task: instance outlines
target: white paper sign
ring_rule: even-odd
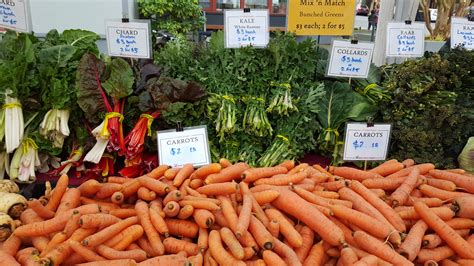
[[[195,166],[203,166],[211,163],[210,153],[207,130],[206,126],[201,126],[195,127],[184,128],[184,131],[177,132],[176,130],[166,130],[157,132],[159,163],[168,165],[172,167],[180,167],[187,163],[191,163]]]
[[[414,23],[410,24],[402,23],[396,23],[392,22],[387,24],[387,57],[421,57],[424,53],[425,31],[425,25],[422,23]]]
[[[242,10],[224,10],[224,20],[225,48],[237,48],[245,46],[261,47],[266,47],[269,41],[269,15],[268,10],[252,10],[249,12],[245,12]]]
[[[151,41],[150,22],[145,20],[139,22],[134,20],[130,22],[124,23],[120,21],[106,21],[106,31],[108,50],[109,56],[136,58],[151,58]]]
[[[460,45],[464,47],[465,49],[470,50],[474,50],[474,22],[470,21],[465,18],[458,18],[452,17],[451,26],[451,48],[455,48],[455,47]]]
[[[331,55],[328,68],[328,76],[330,76],[360,78],[367,78],[372,60],[374,45],[373,43],[361,43],[353,44],[349,41],[334,40],[332,46]]]
[[[29,9],[28,0],[0,0],[0,28],[5,28],[20,32],[30,32],[31,17]]]
[[[385,160],[387,156],[389,142],[391,129],[391,124],[376,124],[369,128],[366,123],[347,123],[346,129],[344,149],[344,160],[349,161],[366,161],[373,160],[371,161]]]

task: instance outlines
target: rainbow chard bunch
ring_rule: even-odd
[[[41,165],[38,155],[38,147],[33,139],[29,138],[24,138],[19,148],[15,152],[12,159],[10,166],[10,172],[9,170],[10,179],[15,180],[21,182],[33,182],[36,180],[35,169]]]
[[[0,141],[4,140],[7,153],[11,153],[21,145],[24,132],[23,106],[21,102],[30,96],[33,87],[36,87],[37,80],[35,74],[35,65],[36,61],[34,48],[37,41],[33,36],[25,34],[18,34],[14,32],[9,32],[2,37],[0,44],[0,102],[2,106],[0,113]]]
[[[132,69],[127,62],[120,58],[112,59],[108,65],[93,54],[87,53],[82,58],[79,64],[76,82],[76,91],[77,101],[80,107],[84,112],[89,121],[96,122],[102,120],[98,126],[91,133],[96,139],[96,143],[92,149],[86,154],[84,161],[88,161],[97,164],[99,163],[106,149],[110,152],[115,152],[119,155],[123,155],[125,151],[125,144],[122,125],[125,100],[132,92],[132,87],[134,83],[134,77]],[[109,96],[112,99],[113,105],[110,104]],[[100,114],[102,119],[97,119]]]

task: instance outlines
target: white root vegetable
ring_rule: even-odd
[[[6,240],[13,232],[15,228],[15,223],[13,219],[7,214],[3,213],[0,213],[0,242],[2,242]]]
[[[25,210],[27,206],[27,202],[26,198],[19,194],[14,193],[10,193],[0,192],[0,212],[7,214],[14,219],[18,219],[23,211]]]
[[[0,180],[0,192],[11,193],[17,193],[19,192],[19,188],[17,184],[14,182],[10,180]]]

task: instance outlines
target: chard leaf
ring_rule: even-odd
[[[116,58],[111,61],[110,68],[111,73],[109,78],[103,85],[104,88],[108,95],[115,99],[119,99],[124,98],[128,96],[133,93],[132,87],[134,83],[134,75],[132,69],[128,63],[124,59],[120,58]]]
[[[90,53],[86,53],[79,62],[76,80],[76,90],[77,102],[78,104],[85,114],[86,118],[93,122],[98,122],[97,113],[106,111],[105,104],[100,91],[101,83],[105,78],[106,68],[105,64],[94,55]]]
[[[65,30],[61,35],[61,43],[62,43],[76,47],[81,55],[86,52],[90,52],[95,54],[99,53],[96,43],[100,38],[96,33],[90,31],[84,30],[79,30]]]

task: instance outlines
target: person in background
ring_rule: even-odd
[[[371,10],[371,12],[369,16],[368,17],[368,30],[370,30],[372,26],[374,30],[376,29],[377,25],[378,15],[377,17],[376,10]]]

